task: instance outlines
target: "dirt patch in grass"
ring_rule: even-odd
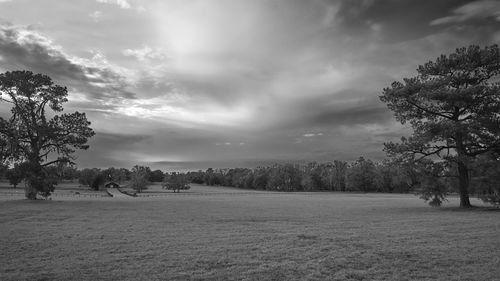
[[[24,200],[0,201],[0,280],[7,280],[447,280],[500,280],[500,212],[452,211],[449,207],[434,210],[413,195],[356,195],[328,193],[240,193],[224,190],[196,193],[196,188],[191,194],[124,200],[105,198],[88,200],[64,198],[50,201],[31,202]],[[448,206],[459,204],[452,198]]]

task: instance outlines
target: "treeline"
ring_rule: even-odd
[[[177,191],[189,189],[189,180],[186,174],[174,172],[169,173],[158,170],[151,170],[150,167],[136,165],[131,169],[110,167],[105,169],[93,168],[86,168],[79,170],[75,167],[70,165],[52,165],[45,168],[46,177],[55,185],[63,181],[68,181],[77,182],[82,186],[97,190],[103,188],[105,183],[113,181],[119,184],[123,187],[128,187],[133,189],[138,192],[142,192],[151,184],[161,182],[164,189]],[[26,166],[21,164],[10,168],[4,165],[0,165],[0,178],[6,178],[15,189],[25,178],[26,174]]]
[[[377,162],[361,157],[354,162],[336,161],[325,163],[312,162],[305,165],[291,164],[276,164],[271,166],[252,169],[244,168],[222,169],[214,169],[210,168],[205,171],[188,172],[187,177],[191,182],[200,184],[228,186],[246,189],[253,189],[275,191],[325,191],[358,192],[417,193],[431,205],[438,206],[443,202],[448,194],[457,192],[458,180],[455,163],[439,162],[423,159],[419,161],[404,161],[394,159]],[[498,154],[490,153],[479,157],[470,163],[470,181],[469,192],[486,202],[500,206],[500,158]]]
[[[185,173],[169,172],[164,172],[160,170],[152,170],[148,167],[135,165],[132,169],[110,167],[106,169],[88,168],[77,170],[74,166],[65,165],[51,166],[46,170],[50,172],[50,177],[55,183],[62,180],[77,181],[82,185],[97,190],[110,180],[132,188],[140,192],[153,182],[162,182],[164,188],[173,190],[188,189],[190,183],[225,186],[247,189],[277,191],[321,191],[402,193],[415,192],[419,194],[432,205],[440,205],[447,194],[456,192],[457,182],[456,167],[446,162],[436,162],[428,160],[416,161],[394,161],[385,160],[378,163],[360,156],[356,161],[350,162],[336,160],[332,162],[322,163],[313,162],[306,164],[278,164],[253,168],[239,168],[217,169],[209,168],[205,171],[200,170]],[[477,158],[471,165],[471,183],[469,191],[485,201],[496,205],[500,205],[500,159],[497,154],[488,154]],[[17,165],[11,168],[0,167],[0,174],[7,178],[14,187],[23,180],[23,165]]]
[[[280,164],[252,169],[247,168],[215,169],[210,168],[205,171],[188,172],[187,177],[194,183],[210,185],[218,185],[249,189],[277,191],[342,191],[377,192],[392,192],[405,193],[411,191],[416,184],[406,176],[407,172],[399,166],[386,162],[377,162],[362,157],[351,163],[336,160],[332,162],[324,163],[312,162],[304,165],[294,164]]]

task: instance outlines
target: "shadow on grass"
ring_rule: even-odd
[[[441,207],[437,209],[444,211],[461,212],[474,212],[493,211],[500,211],[500,206],[472,206],[467,208],[457,207],[459,206],[455,206],[451,207]]]

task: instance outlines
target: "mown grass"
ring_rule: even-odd
[[[0,280],[500,280],[500,212],[481,209],[464,211],[451,207],[433,209],[412,195],[316,193],[289,193],[241,192],[231,189],[211,189],[207,187],[193,187],[189,193],[167,194],[163,196],[122,200],[107,198],[85,200],[80,198],[48,201],[4,200],[0,197]],[[453,199],[448,205],[459,205]]]

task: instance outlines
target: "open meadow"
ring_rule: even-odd
[[[191,190],[175,193],[150,192],[141,197],[120,199],[101,196],[68,195],[73,191],[63,189],[56,192],[52,200],[29,201],[14,195],[0,195],[0,280],[451,280],[500,280],[500,212],[488,208],[460,211],[456,197],[451,199],[442,209],[431,208],[425,202],[410,194],[284,193],[253,191],[195,185]],[[473,204],[482,205],[480,201],[473,200]]]

